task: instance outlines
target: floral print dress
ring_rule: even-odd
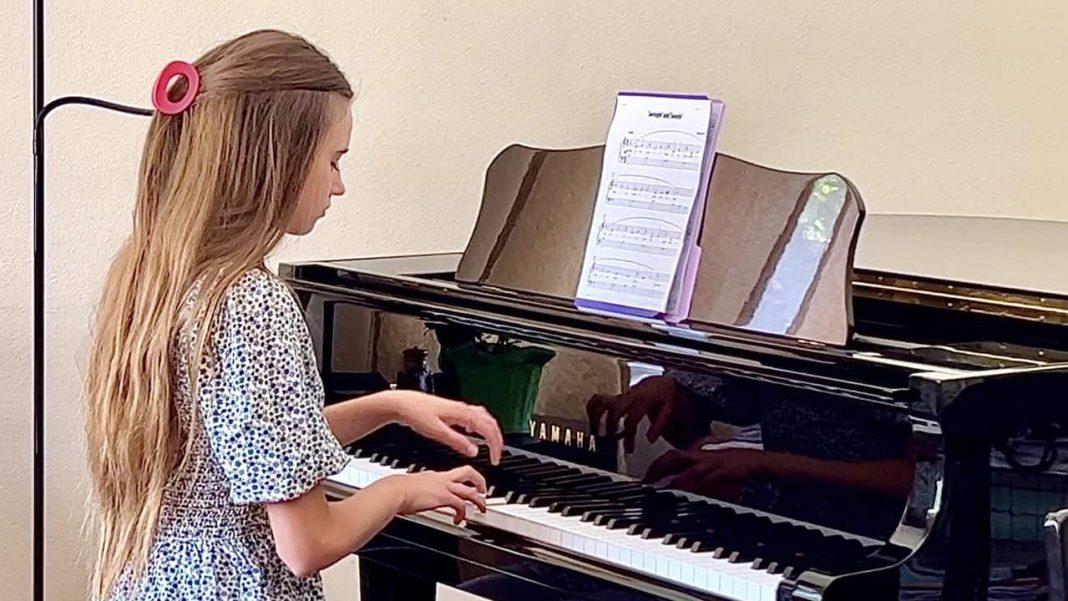
[[[350,459],[330,430],[322,412],[324,392],[307,326],[295,297],[285,284],[264,270],[248,271],[228,290],[210,333],[214,348],[200,366],[200,399],[192,398],[189,362],[192,339],[191,328],[177,337],[173,353],[178,416],[185,430],[194,436],[192,457],[174,473],[166,489],[159,524],[148,564],[136,582],[126,574],[109,597],[114,600],[207,600],[248,601],[324,599],[320,577],[299,578],[277,556],[264,504],[295,499],[312,489],[324,478],[340,471]],[[187,312],[197,294],[194,287],[185,304]]]

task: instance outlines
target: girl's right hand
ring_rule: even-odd
[[[466,466],[443,472],[428,471],[398,476],[404,496],[399,513],[405,515],[438,508],[449,507],[455,511],[454,523],[458,525],[466,518],[466,502],[473,503],[483,514],[486,509],[485,496],[487,489],[485,479],[472,467]]]

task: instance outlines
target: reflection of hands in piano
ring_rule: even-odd
[[[650,443],[662,436],[675,447],[684,448],[708,431],[708,423],[700,423],[689,397],[681,391],[672,378],[664,376],[654,376],[645,379],[619,395],[595,395],[588,401],[587,408],[591,431],[601,438],[612,438],[618,436],[619,421],[623,419],[624,429],[623,434],[625,451],[629,453],[634,452],[634,441],[638,427],[643,418],[649,417],[651,424],[646,435]],[[604,426],[602,435],[602,418],[604,418]]]
[[[644,478],[646,482],[654,483],[667,479],[667,487],[728,501],[738,501],[744,486],[748,481],[765,476],[770,472],[770,453],[753,449],[724,449],[711,451],[690,451],[670,450],[651,464]]]
[[[393,396],[393,403],[396,409],[397,421],[422,436],[449,446],[462,455],[474,458],[478,450],[475,444],[454,429],[458,427],[467,433],[479,435],[487,442],[491,463],[495,465],[499,462],[503,447],[503,437],[497,421],[484,407],[445,399],[412,390],[397,390],[384,393]]]
[[[669,487],[726,500],[736,500],[746,482],[756,479],[771,479],[833,486],[848,490],[861,491],[897,498],[907,498],[912,489],[915,465],[913,455],[897,458],[850,461],[819,459],[803,455],[754,449],[670,450],[651,464],[644,479],[647,483],[663,482]]]

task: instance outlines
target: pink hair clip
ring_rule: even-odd
[[[155,107],[160,113],[171,115],[181,113],[191,105],[199,91],[200,83],[199,73],[194,66],[184,61],[177,60],[167,64],[156,79],[152,100]],[[187,80],[187,88],[185,94],[179,99],[173,102],[168,95],[168,86],[174,78],[181,76]]]

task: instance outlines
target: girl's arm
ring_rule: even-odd
[[[295,575],[307,578],[359,549],[388,524],[395,515],[412,513],[442,507],[450,507],[455,511],[457,524],[464,518],[468,502],[485,512],[485,481],[473,468],[466,467],[444,472],[428,472],[383,478],[343,501],[328,503],[321,484],[292,501],[266,504],[277,554]]]
[[[346,446],[372,433],[385,425],[396,423],[400,420],[399,404],[391,400],[389,393],[382,392],[344,401],[326,406],[323,411],[332,433],[342,445]]]
[[[486,442],[491,463],[497,464],[503,448],[503,436],[495,419],[485,408],[409,390],[388,390],[330,405],[324,408],[323,412],[332,433],[342,445],[346,446],[388,424],[395,423],[405,425],[422,436],[449,446],[461,454],[472,457],[477,454],[477,446],[454,428],[481,436]]]

